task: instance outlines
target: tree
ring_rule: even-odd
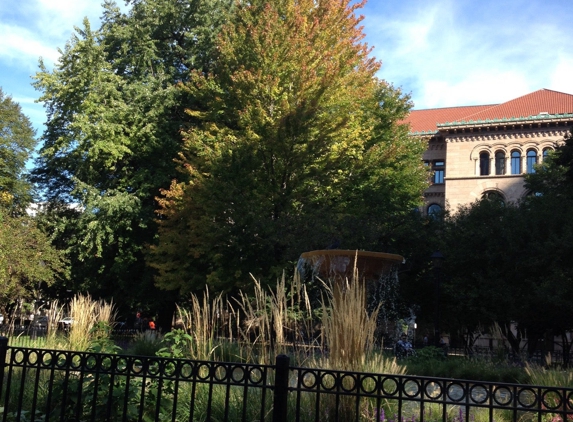
[[[37,226],[34,220],[26,216],[14,217],[0,209],[0,306],[4,308],[18,299],[34,299],[40,296],[40,292],[44,287],[53,284],[59,277],[65,277],[67,269],[65,260],[62,254],[52,247],[50,240]]]
[[[162,310],[166,305],[160,300],[170,295],[158,295],[153,286],[152,271],[145,267],[144,256],[145,245],[153,240],[157,230],[154,221],[155,199],[161,187],[166,188],[176,174],[174,161],[181,144],[180,129],[184,119],[182,103],[186,93],[174,86],[187,78],[190,70],[209,71],[213,55],[212,43],[222,22],[227,19],[231,0],[132,0],[129,12],[124,14],[110,1],[105,1],[102,28],[93,31],[87,19],[66,45],[54,70],[50,71],[41,63],[35,84],[47,109],[48,118],[33,179],[42,187],[50,204],[50,218],[46,223],[60,248],[64,248],[71,261],[73,285],[66,285],[67,289],[89,291],[95,296],[114,297],[119,304],[134,307],[154,306]]]
[[[36,145],[35,134],[29,120],[22,112],[19,105],[15,102],[0,89],[0,306],[5,312],[5,307],[18,299],[32,298],[39,290],[41,285],[51,284],[59,276],[65,275],[65,263],[61,255],[50,245],[50,241],[38,228],[33,220],[26,216],[25,211],[32,198],[32,187],[27,178],[26,165]]]
[[[5,207],[9,204],[13,212],[22,213],[32,197],[32,188],[27,178],[26,164],[36,145],[35,133],[29,120],[22,112],[20,106],[4,93],[0,87],[0,194],[4,200],[0,201]]]
[[[530,192],[534,192],[537,196],[548,195],[567,196],[573,199],[573,127],[565,136],[561,145],[556,145],[556,150],[544,159],[542,163],[536,166],[536,172],[532,173],[526,175],[526,187]]]
[[[441,248],[446,258],[441,302],[443,318],[451,331],[462,330],[468,333],[476,332],[479,327],[488,328],[497,322],[503,330],[515,353],[520,353],[521,334],[527,335],[529,355],[535,352],[540,340],[555,335],[563,335],[572,328],[573,306],[570,299],[573,294],[573,268],[570,257],[573,252],[573,226],[569,217],[573,211],[573,201],[565,200],[558,195],[529,196],[519,204],[503,204],[498,201],[485,199],[463,208],[446,219],[441,238]],[[515,337],[509,328],[515,322],[519,333]],[[565,351],[569,352],[571,345],[566,343]]]
[[[152,264],[159,271],[158,284],[165,289],[195,290],[207,284],[217,291],[249,286],[249,272],[272,280],[286,268],[292,268],[300,253],[312,249],[323,249],[337,238],[345,248],[387,250],[391,248],[393,232],[420,202],[427,175],[419,159],[424,147],[421,141],[408,136],[408,128],[400,123],[410,109],[409,97],[374,76],[380,64],[371,58],[355,12],[363,5],[339,0],[261,1],[238,3],[233,21],[224,26],[217,43],[218,56],[211,73],[194,72],[183,88],[187,95],[189,122],[180,159],[181,175],[160,198],[159,241],[152,251]]]

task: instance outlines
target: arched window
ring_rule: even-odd
[[[537,154],[535,150],[528,150],[527,153],[527,157],[526,161],[527,167],[527,173],[534,173],[535,171],[534,166],[537,162]]]
[[[490,173],[490,156],[488,152],[483,152],[479,154],[480,160],[480,175],[482,176],[491,174]]]
[[[519,151],[515,150],[511,152],[511,174],[521,174],[521,155]]]
[[[505,161],[506,163],[505,153],[502,151],[497,151],[495,155],[495,174],[498,175],[504,175],[505,173]]]
[[[502,205],[505,205],[505,201],[504,197],[498,192],[496,191],[487,191],[483,193],[482,198],[483,199],[491,201],[497,202]]]
[[[441,217],[442,213],[442,208],[440,205],[436,204],[430,204],[427,210],[427,215],[432,218],[436,219]]]
[[[542,154],[542,160],[545,161],[548,157],[550,152],[553,151],[551,148],[544,148]]]

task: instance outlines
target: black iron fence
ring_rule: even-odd
[[[264,421],[275,422],[298,421],[377,421],[514,421],[560,421],[573,420],[573,389],[567,388],[479,382],[437,378],[291,367],[287,356],[278,356],[274,365],[259,365],[79,352],[10,347],[6,338],[0,338],[0,363],[4,363],[0,371],[2,421]]]

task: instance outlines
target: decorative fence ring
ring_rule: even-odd
[[[234,365],[236,366],[231,367],[231,378],[234,382],[239,383],[240,383],[246,380],[246,373],[244,368],[238,365]]]
[[[200,380],[204,381],[208,380],[211,376],[211,366],[208,364],[203,362],[198,364],[196,370],[197,370],[196,375],[196,377]]]
[[[542,394],[540,400],[543,406],[550,410],[556,410],[562,407],[563,399],[563,397],[561,393],[556,389],[546,389]],[[557,396],[559,400],[554,400],[553,403],[556,403],[552,405],[551,402],[546,400],[547,395],[554,393]]]
[[[299,375],[299,381],[301,386],[307,389],[311,389],[315,388],[318,384],[318,379],[315,372],[308,370],[304,370],[306,371],[302,371]]]
[[[421,385],[420,381],[411,379],[407,379],[404,383],[403,386],[403,392],[406,397],[411,398],[415,398],[419,396],[421,391]],[[411,390],[408,389],[411,388]]]
[[[483,404],[487,402],[490,398],[490,394],[488,390],[484,385],[480,384],[476,384],[471,386],[469,390],[469,394],[473,403],[479,404]],[[476,395],[482,397],[480,398],[476,398]],[[481,390],[480,394],[480,391],[477,390]]]
[[[386,377],[381,380],[381,389],[384,394],[388,396],[394,396],[398,393],[400,384],[396,378],[394,377],[388,376],[390,377]],[[389,386],[393,388],[392,389],[388,388]]]
[[[465,399],[467,393],[466,388],[463,384],[456,382],[452,382],[454,383],[451,383],[447,386],[446,395],[448,399],[454,402],[459,402]],[[456,397],[460,392],[461,394],[456,399]]]
[[[379,387],[379,383],[377,381],[376,377],[372,375],[366,375],[361,378],[360,383],[359,390],[363,393],[369,395],[369,394],[373,394],[377,391]]]
[[[443,386],[440,383],[436,382],[429,382],[425,384],[424,391],[425,396],[429,398],[434,401],[438,400],[443,396],[444,392]],[[435,388],[434,392],[427,390],[430,388]]]
[[[213,378],[219,382],[226,381],[228,377],[228,367],[224,364],[218,364],[213,366]]]
[[[357,376],[354,374],[345,373],[347,374],[343,374],[340,378],[340,386],[342,390],[342,391],[350,393],[356,391],[357,387]]]
[[[259,385],[263,383],[264,381],[264,373],[262,369],[257,367],[249,367],[248,370],[248,380],[250,385]]]
[[[525,408],[531,408],[535,406],[538,402],[538,398],[536,393],[533,388],[521,388],[517,393],[517,401],[519,405]],[[524,401],[523,399],[529,400],[529,402]]]
[[[509,388],[504,386],[496,386],[493,390],[492,397],[495,403],[501,406],[505,406],[512,402],[513,398],[513,394]],[[506,400],[503,400],[503,395],[507,393],[507,397]]]
[[[335,373],[329,371],[324,373],[320,374],[319,383],[320,389],[324,391],[335,391],[338,386],[340,381],[338,377],[337,377]]]

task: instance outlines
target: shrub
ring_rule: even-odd
[[[130,345],[126,352],[126,354],[138,356],[156,356],[157,352],[163,347],[161,334],[155,331],[148,330],[137,334],[134,340]]]

